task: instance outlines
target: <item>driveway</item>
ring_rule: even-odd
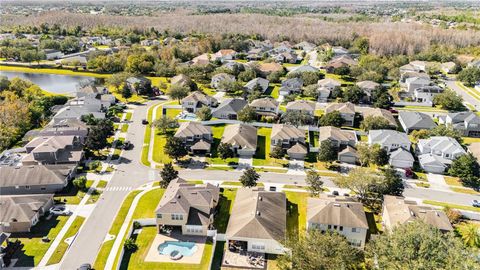
[[[238,165],[237,169],[239,170],[244,169],[251,167],[252,167],[253,161],[253,157],[239,157]]]
[[[304,161],[302,160],[297,160],[293,159],[289,161],[289,168],[287,172],[287,174],[305,175],[304,166]]]
[[[448,185],[446,183],[443,175],[430,173],[428,174],[427,175],[427,179],[430,184],[432,189],[435,189],[443,191],[450,191],[450,189]]]

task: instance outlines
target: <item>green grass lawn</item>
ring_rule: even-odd
[[[272,90],[270,94],[270,96],[274,98],[275,99],[277,99],[279,96],[279,91],[280,87],[279,85],[275,85]]]
[[[167,136],[165,135],[158,134],[157,130],[155,134],[153,144],[154,142],[153,153],[152,157],[155,162],[163,164],[167,163],[172,162],[172,160],[169,156],[165,154],[164,149],[165,143],[166,145]]]
[[[447,185],[454,186],[461,186],[459,187],[463,186],[460,179],[457,177],[448,176],[444,176],[444,179]]]
[[[307,201],[309,194],[305,192],[296,192],[286,191],[287,205],[287,234],[292,237],[296,237],[295,234],[302,234],[305,232],[306,228]]]
[[[450,187],[451,190],[458,193],[471,194],[476,195],[480,195],[480,192],[478,192],[472,189],[457,187]]]
[[[202,257],[201,263],[199,264],[164,263],[150,262],[145,262],[145,257],[155,236],[158,232],[156,227],[151,226],[149,227],[143,227],[142,231],[137,237],[136,242],[138,246],[138,250],[134,253],[126,253],[123,258],[120,269],[146,269],[185,270],[208,270],[210,262],[211,255],[213,251],[213,245],[210,241],[205,243],[204,251]]]
[[[123,124],[121,128],[121,132],[127,132],[129,127],[129,125],[127,124]]]
[[[430,184],[425,182],[418,182],[414,184],[418,187],[427,188],[431,187],[430,186]]]
[[[77,216],[66,233],[50,258],[47,263],[47,265],[55,264],[59,263],[62,259],[68,247],[68,244],[64,242],[66,239],[74,236],[79,230],[85,220],[85,218],[80,216]]]
[[[45,68],[32,68],[26,67],[8,66],[0,65],[0,71],[18,72],[33,73],[53,74],[62,75],[81,76],[85,76],[99,78],[106,78],[112,76],[109,74],[102,74],[91,72],[78,72],[70,70],[63,69]]]
[[[132,118],[132,112],[127,112],[125,118],[126,121],[130,121]]]
[[[54,216],[49,220],[42,220],[33,227],[32,228],[30,233],[15,233],[10,236],[10,241],[14,241],[19,240],[21,244],[21,248],[15,252],[13,258],[18,259],[18,261],[15,266],[20,267],[32,267],[38,265],[55,238],[66,223],[68,216]],[[47,243],[42,242],[43,236],[47,236],[51,241]]]
[[[236,196],[236,191],[238,190],[234,188],[230,189],[226,189],[226,187],[223,192],[221,194],[218,205],[218,213],[215,217],[214,222],[214,227],[217,229],[218,233],[225,233],[230,215],[233,205],[234,200]]]
[[[258,148],[253,159],[253,166],[275,166],[282,167],[282,164],[287,164],[289,161],[283,160],[270,158],[271,138],[270,140],[271,134],[271,128],[266,128],[262,127],[257,130],[257,146]]]
[[[174,118],[182,112],[182,109],[168,108],[166,111],[166,116],[170,118]]]
[[[230,163],[234,163],[238,164],[238,157],[223,159],[217,156],[217,150],[219,143],[220,145],[221,138],[224,132],[225,126],[226,125],[214,125],[216,126],[211,126],[212,129],[213,141],[211,149],[212,149],[211,154],[212,157],[208,158],[207,159],[208,162],[212,164],[222,164],[226,165]]]
[[[155,211],[161,198],[163,195],[165,190],[163,189],[157,188],[145,193],[139,201],[135,210],[133,217],[133,219],[152,218],[156,217],[155,216]]]
[[[424,200],[423,203],[426,204],[443,207],[449,206],[448,207],[456,209],[465,210],[469,211],[480,212],[480,208],[474,207],[473,206],[461,205],[447,203],[436,201],[428,200]]]
[[[480,142],[480,138],[464,137],[462,137],[463,143],[464,144],[468,145],[472,143]]]
[[[107,186],[108,182],[108,181],[101,180],[97,185],[97,188],[105,188]]]
[[[86,191],[90,188],[93,183],[93,181],[92,180],[88,180],[86,184],[86,186],[85,190],[79,190],[71,184],[66,188],[59,193],[54,196],[54,200],[68,204],[79,204],[81,200],[85,197],[86,193]],[[100,193],[98,192],[93,192],[87,202],[87,204],[94,203],[99,199]]]

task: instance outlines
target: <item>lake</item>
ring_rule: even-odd
[[[61,75],[54,74],[34,73],[15,72],[7,71],[0,71],[0,75],[6,76],[10,79],[17,77],[23,79],[28,80],[37,85],[44,90],[53,93],[59,94],[72,95],[76,92],[77,86],[80,82],[91,80],[95,80],[93,77],[83,76]]]

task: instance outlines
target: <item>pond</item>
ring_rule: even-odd
[[[0,71],[0,75],[5,76],[11,79],[18,77],[22,79],[28,80],[37,85],[44,90],[53,93],[58,94],[73,95],[76,91],[77,87],[80,82],[86,82],[90,80],[94,80],[94,77],[83,76],[61,75],[54,74],[36,73],[13,72],[9,71]]]

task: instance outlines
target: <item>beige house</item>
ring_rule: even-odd
[[[384,119],[389,123],[392,128],[396,128],[398,126],[396,121],[393,115],[390,111],[384,109],[378,108],[369,108],[362,111],[363,117],[364,119],[370,116],[373,117],[380,117]]]
[[[218,105],[218,101],[214,98],[207,95],[199,91],[195,91],[186,97],[181,100],[182,108],[185,111],[192,113],[194,113],[199,109],[205,106],[210,107],[214,107]]]
[[[290,158],[297,159],[304,159],[306,154],[308,154],[308,149],[305,144],[305,131],[290,125],[282,124],[275,124],[272,126],[271,139],[271,151],[279,144],[286,150]]]
[[[344,130],[341,129],[336,127],[330,126],[324,126],[319,128],[319,143],[320,143],[326,140],[331,140],[332,144],[339,148],[344,148],[342,147],[350,146],[354,147],[356,145],[357,141],[357,137],[354,131]]]
[[[181,228],[182,234],[187,235],[201,235],[206,236],[208,230],[213,222],[214,210],[218,203],[219,197],[219,188],[210,184],[202,185],[197,185],[191,184],[180,178],[171,181],[157,207],[156,212],[156,221],[159,233],[164,226]]]
[[[316,229],[322,231],[334,231],[346,237],[347,241],[352,245],[358,247],[363,248],[365,244],[368,230],[368,224],[362,203],[356,202],[349,198],[325,195],[318,198],[308,198],[307,205],[307,230]]]
[[[341,116],[344,121],[344,126],[353,126],[354,124],[355,112],[355,108],[354,104],[353,104],[349,102],[345,103],[332,103],[327,106],[325,110],[325,113],[330,113],[336,111],[340,112]]]
[[[420,206],[414,201],[408,201],[403,197],[385,195],[382,210],[382,221],[383,225],[386,230],[391,230],[396,226],[404,224],[418,219],[432,226],[437,228],[443,232],[453,231],[453,228],[449,220],[444,211],[427,206]]]
[[[191,152],[195,153],[202,154],[210,152],[211,144],[213,138],[211,128],[200,123],[191,121],[192,122],[182,122],[176,132],[174,137],[182,139],[182,140],[185,145]]]
[[[37,137],[31,140],[25,147],[27,154],[22,160],[22,165],[56,164],[69,164],[76,165],[83,159],[83,148],[80,137],[76,136],[44,136],[42,137]]]
[[[0,196],[0,231],[11,233],[22,232],[29,232],[31,228],[37,224],[41,216],[45,214],[53,204],[53,194],[41,194],[37,195],[24,195],[4,196]]]
[[[228,224],[226,232],[226,238],[229,244],[233,242],[243,247],[243,249],[249,252],[254,252],[274,254],[282,254],[285,250],[281,243],[285,240],[286,224],[286,198],[284,193],[280,192],[268,192],[261,189],[240,188],[237,192]]]
[[[294,111],[298,111],[309,114],[313,116],[315,111],[316,106],[315,102],[310,101],[306,100],[297,100],[289,102],[288,102],[286,106],[286,110],[287,112]]]
[[[255,154],[257,146],[257,128],[251,125],[240,123],[242,124],[227,125],[222,136],[221,142],[227,144],[231,145],[233,151],[240,156],[252,156]]]
[[[264,97],[266,98],[261,98],[254,100],[250,103],[250,108],[251,106],[255,110],[258,115],[263,116],[269,116],[273,117],[277,116],[279,109],[279,102],[274,99],[269,97]]]

